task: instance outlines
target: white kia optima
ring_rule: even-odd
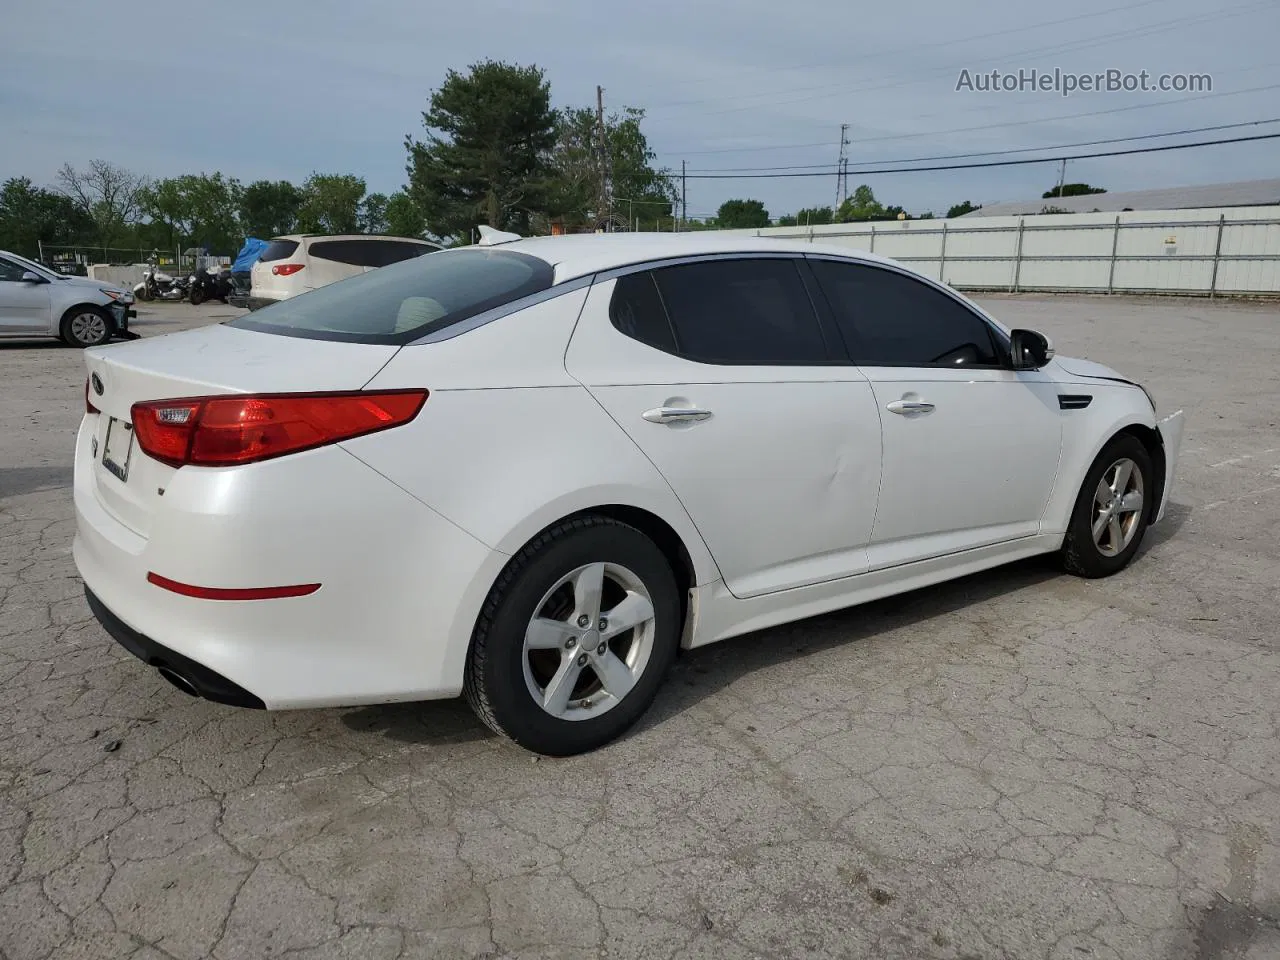
[[[534,751],[566,755],[600,746],[627,729],[651,704],[677,651],[964,575],[1035,554],[1058,552],[1067,571],[1092,578],[1121,571],[1166,507],[1182,434],[1182,413],[1160,420],[1145,389],[1100,364],[1056,357],[1044,335],[1004,327],[963,296],[891,261],[841,248],[699,234],[521,239],[489,234],[485,244],[408,260],[203,329],[88,350],[87,410],[76,443],[77,561],[93,611],[113,638],[184,690],[224,703],[279,709],[454,697],[463,693],[490,727]]]

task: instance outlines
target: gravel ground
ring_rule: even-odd
[[[1280,957],[1280,429],[1280,310],[1274,304],[1022,295],[985,300],[1006,322],[1049,332],[1062,353],[1099,359],[1148,382],[1163,409],[1186,408],[1189,422],[1171,510],[1131,569],[1106,581],[1073,580],[1039,560],[743,638],[684,656],[646,721],[626,740],[586,757],[540,761],[491,737],[458,702],[269,714],[188,699],[114,645],[90,617],[72,563],[71,448],[83,401],[80,355],[59,345],[0,344],[0,947],[3,959],[84,958],[709,957],[1023,958],[1121,960]],[[135,328],[146,336],[227,317],[227,307],[146,307]]]

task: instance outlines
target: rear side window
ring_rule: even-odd
[[[290,240],[272,240],[266,245],[259,259],[263,261],[275,261],[287,259],[294,254],[299,245],[298,241]]]
[[[811,265],[833,310],[837,324],[855,362],[865,366],[967,367],[1000,365],[988,323],[957,300],[919,280],[894,271],[859,264],[814,260]]]
[[[610,318],[614,326],[625,335],[668,353],[678,353],[675,336],[651,273],[646,271],[622,276],[616,282],[610,305]]]
[[[676,342],[676,352],[685,358],[703,363],[741,365],[803,365],[828,363],[830,359],[820,324],[795,260],[783,258],[739,258],[680,265],[654,270],[653,276],[671,322]]]
[[[552,287],[554,270],[546,260],[514,252],[472,248],[442,252],[406,261],[340,281],[263,308],[229,322],[229,326],[282,335],[315,339],[378,344],[404,344],[496,307]]]

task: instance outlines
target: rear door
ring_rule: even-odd
[[[1056,388],[1044,372],[1008,369],[997,329],[956,297],[909,274],[886,267],[815,258],[811,261],[850,353],[870,382],[883,426],[883,472],[870,552],[871,567],[886,567],[1037,534],[1056,477],[1061,445],[1061,419]]]
[[[24,282],[21,277],[29,268],[16,261],[0,256],[0,336],[47,335],[51,333],[51,284]]]
[[[582,382],[667,479],[709,547],[731,592],[747,598],[865,572],[879,479],[880,427],[870,386],[858,369],[838,362],[836,336],[814,310],[804,262],[798,257],[716,258],[632,273],[594,284],[565,357],[569,373]],[[568,449],[566,455],[591,455]]]

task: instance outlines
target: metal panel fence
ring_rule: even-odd
[[[1280,296],[1280,208],[1262,207],[1027,216],[896,221],[722,231],[727,234],[768,236],[847,246],[893,258],[958,289],[1061,292],[1156,293],[1210,296]]]

